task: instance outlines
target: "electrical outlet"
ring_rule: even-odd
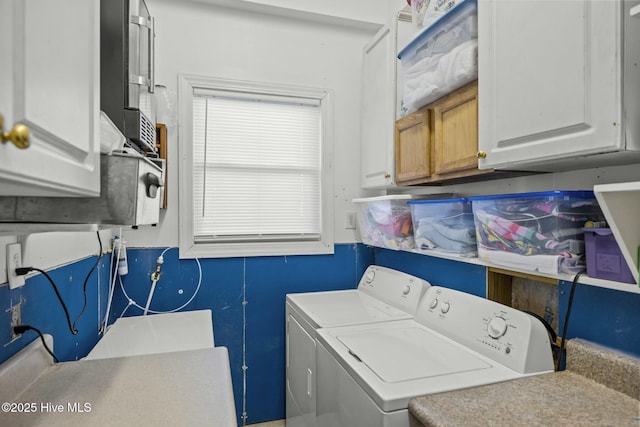
[[[16,268],[22,267],[21,248],[21,243],[13,243],[7,245],[6,251],[7,257],[6,263],[7,275],[10,289],[14,289],[22,286],[25,284],[25,280],[24,276],[20,276],[16,274]]]
[[[21,307],[22,301],[10,307],[11,313],[11,340],[17,339],[20,335],[15,333],[13,327],[21,324]]]
[[[345,217],[345,229],[355,229],[356,227],[356,213],[354,212],[346,212]]]

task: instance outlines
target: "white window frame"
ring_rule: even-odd
[[[184,74],[178,76],[179,138],[179,250],[179,258],[215,258],[232,257],[334,254],[334,225],[333,214],[334,210],[333,195],[334,188],[333,157],[333,129],[332,96],[331,90],[285,85],[240,81]],[[260,94],[296,97],[314,98],[320,101],[322,134],[321,149],[321,231],[319,240],[307,241],[275,241],[263,242],[259,241],[225,242],[196,242],[194,237],[193,196],[193,140],[192,136],[193,126],[193,101],[195,89],[235,91]]]

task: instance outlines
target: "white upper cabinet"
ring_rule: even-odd
[[[0,0],[0,109],[0,113],[4,118],[4,132],[8,132],[18,123],[26,124],[30,133],[30,147],[21,150],[8,141],[0,145],[0,195],[47,196],[97,196],[100,192],[100,133],[99,30],[99,0]]]
[[[366,188],[376,188],[394,185],[394,167],[393,146],[395,115],[395,38],[394,29],[384,26],[364,48],[363,57],[361,153],[361,187]]]
[[[411,22],[411,13],[400,11],[389,21],[389,25],[382,28],[363,49],[361,136],[361,187],[366,188],[386,188],[394,185],[395,167],[394,151],[395,121],[399,118],[401,94],[398,89],[402,86],[402,77],[398,70],[399,64],[397,57],[398,48],[404,45],[413,37],[415,30]]]
[[[485,0],[478,3],[479,59],[479,158],[480,168],[544,171],[557,171],[584,167],[639,162],[640,136],[640,51],[637,47],[640,39],[640,20],[629,15],[630,4],[626,1],[568,0],[545,1],[531,0]]]

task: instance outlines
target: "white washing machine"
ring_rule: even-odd
[[[162,353],[210,348],[214,348],[214,340],[211,310],[197,310],[193,311],[158,314],[120,318],[115,321],[85,359],[100,359]]]
[[[395,322],[338,327],[317,330],[317,426],[326,427],[409,427],[408,401],[413,397],[499,382],[552,371],[554,367],[548,332],[539,320],[525,313],[492,301],[454,290],[433,286],[426,291],[414,319]]]
[[[292,294],[286,295],[286,327],[287,331],[286,350],[286,370],[287,380],[286,421],[287,427],[314,427],[316,415],[316,331],[321,328],[345,325],[367,324],[381,322],[399,321],[403,319],[411,319],[416,311],[421,297],[429,286],[428,282],[405,273],[379,266],[369,266],[361,278],[357,289],[349,290]]]

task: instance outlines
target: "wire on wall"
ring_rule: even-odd
[[[109,316],[110,311],[114,293],[117,274],[114,273],[118,270],[118,263],[120,256],[119,252],[121,247],[119,244],[116,244],[116,240],[117,236],[115,236],[113,240],[113,248],[111,257],[110,262],[110,276],[109,293],[107,299],[107,303],[104,316],[103,322],[99,332],[102,333],[106,332],[108,324]],[[119,233],[119,237],[122,236],[122,228],[120,228]]]
[[[586,270],[582,270],[575,275],[571,285],[570,293],[563,325],[561,340],[556,371],[559,371],[562,367],[564,361],[565,353],[566,355],[565,344],[568,324],[571,311],[572,307],[573,300],[576,287],[579,277],[586,272]]]
[[[98,266],[103,254],[103,248],[101,239],[99,231],[96,232],[99,244],[99,254],[95,263],[89,271],[84,280],[83,285],[83,304],[82,308],[80,312],[76,318],[73,323],[72,328],[77,331],[76,326],[79,320],[83,315],[86,309],[87,305],[87,287],[88,281],[90,277],[93,272]]]
[[[201,264],[198,258],[194,258],[198,267],[198,282],[193,294],[185,303],[178,307],[171,310],[159,311],[148,309],[149,313],[157,314],[170,313],[176,312],[181,310],[191,303],[195,298],[199,292],[201,286],[202,280],[202,269]],[[125,308],[120,317],[122,317],[127,310],[132,305],[139,309],[144,311],[145,307],[137,303],[134,299],[130,297],[126,290],[122,281],[121,276],[117,276],[118,278],[120,287],[126,299],[128,300],[128,304]],[[166,253],[171,248],[167,248],[162,254]]]
[[[246,402],[247,388],[246,383],[247,375],[247,371],[248,367],[246,363],[246,324],[247,326],[246,317],[246,308],[247,304],[246,295],[246,258],[243,258],[243,299],[242,303],[243,323],[243,336],[242,341],[243,345],[242,356],[243,390],[243,402],[242,415],[241,417],[243,426],[246,426],[248,416],[247,413]]]
[[[37,271],[44,275],[51,285],[64,311],[67,322],[68,327],[71,333],[75,335],[78,333],[71,321],[70,315],[66,305],[60,293],[56,284],[50,275],[44,270],[34,267],[24,267],[20,268],[16,268],[16,275],[24,275],[32,271]]]
[[[52,357],[55,363],[59,363],[59,359],[48,346],[45,340],[42,332],[38,329],[30,325],[17,325],[13,327],[14,334],[20,335],[29,330],[36,332],[39,336],[45,349]]]

